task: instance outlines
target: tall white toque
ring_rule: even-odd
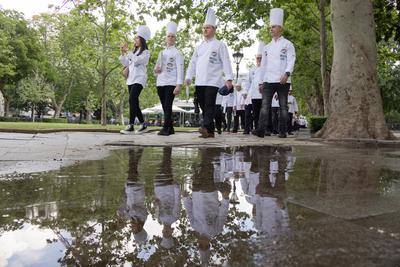
[[[264,48],[265,44],[261,41],[260,40],[258,48],[256,56],[257,55],[262,55],[263,53]]]
[[[215,12],[212,8],[208,8],[205,21],[204,25],[212,25],[210,26],[216,27],[216,17]]]
[[[172,34],[176,35],[177,31],[177,24],[174,22],[169,22],[166,27],[166,34],[169,35],[167,34]]]
[[[145,25],[140,25],[139,27],[138,25],[137,31],[137,35],[143,38],[147,41],[150,39],[151,33],[149,27]]]
[[[283,9],[279,8],[274,8],[270,10],[270,27],[275,26],[279,26],[283,27],[283,23],[284,13]]]

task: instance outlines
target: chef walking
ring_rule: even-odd
[[[203,28],[203,33],[204,41],[199,45],[195,49],[189,64],[186,75],[186,82],[189,86],[194,76],[195,78],[195,88],[199,103],[202,110],[203,120],[201,128],[199,130],[201,134],[200,137],[205,138],[215,137],[214,136],[215,127],[214,122],[216,110],[215,106],[218,89],[223,76],[225,77],[225,83],[228,88],[232,88],[232,68],[227,47],[223,42],[218,40],[215,38],[216,26],[216,18],[214,10],[209,8],[207,12],[206,19]]]

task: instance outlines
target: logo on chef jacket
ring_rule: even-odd
[[[287,56],[287,50],[288,49],[284,48],[282,50],[281,48],[280,57],[281,60],[286,60]]]
[[[212,64],[218,64],[219,62],[218,55],[217,51],[212,51],[209,58],[209,62]]]
[[[175,58],[169,58],[166,69],[167,72],[172,72],[174,69]]]

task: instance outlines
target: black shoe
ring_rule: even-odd
[[[257,136],[261,138],[264,138],[264,131],[262,130],[263,131],[258,130],[254,130],[253,129],[252,134]]]
[[[243,134],[245,135],[249,135],[251,133],[248,131],[244,131]]]
[[[138,129],[137,133],[144,133],[148,131],[146,123],[143,123],[139,126],[141,127]]]
[[[169,134],[168,130],[164,128],[162,128],[157,134],[157,135],[164,136],[168,136]]]
[[[288,135],[294,135],[294,133],[292,132],[288,132]]]
[[[286,133],[279,133],[278,137],[281,138],[286,138],[287,137]]]
[[[168,131],[169,135],[174,134],[175,134],[174,128],[173,127],[169,127],[167,131]]]
[[[265,136],[271,136],[271,132],[267,131],[265,132]]]
[[[129,124],[125,129],[120,131],[121,134],[133,134],[135,133],[133,124]]]

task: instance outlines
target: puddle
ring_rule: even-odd
[[[400,166],[400,159],[389,156],[399,151],[381,150],[349,150],[342,148],[282,147],[186,148],[139,147],[115,151],[104,160],[92,161],[49,172],[0,178],[0,266],[197,266],[201,265],[222,266],[334,266],[341,265],[364,266],[395,266],[400,264],[400,174],[396,166]]]

